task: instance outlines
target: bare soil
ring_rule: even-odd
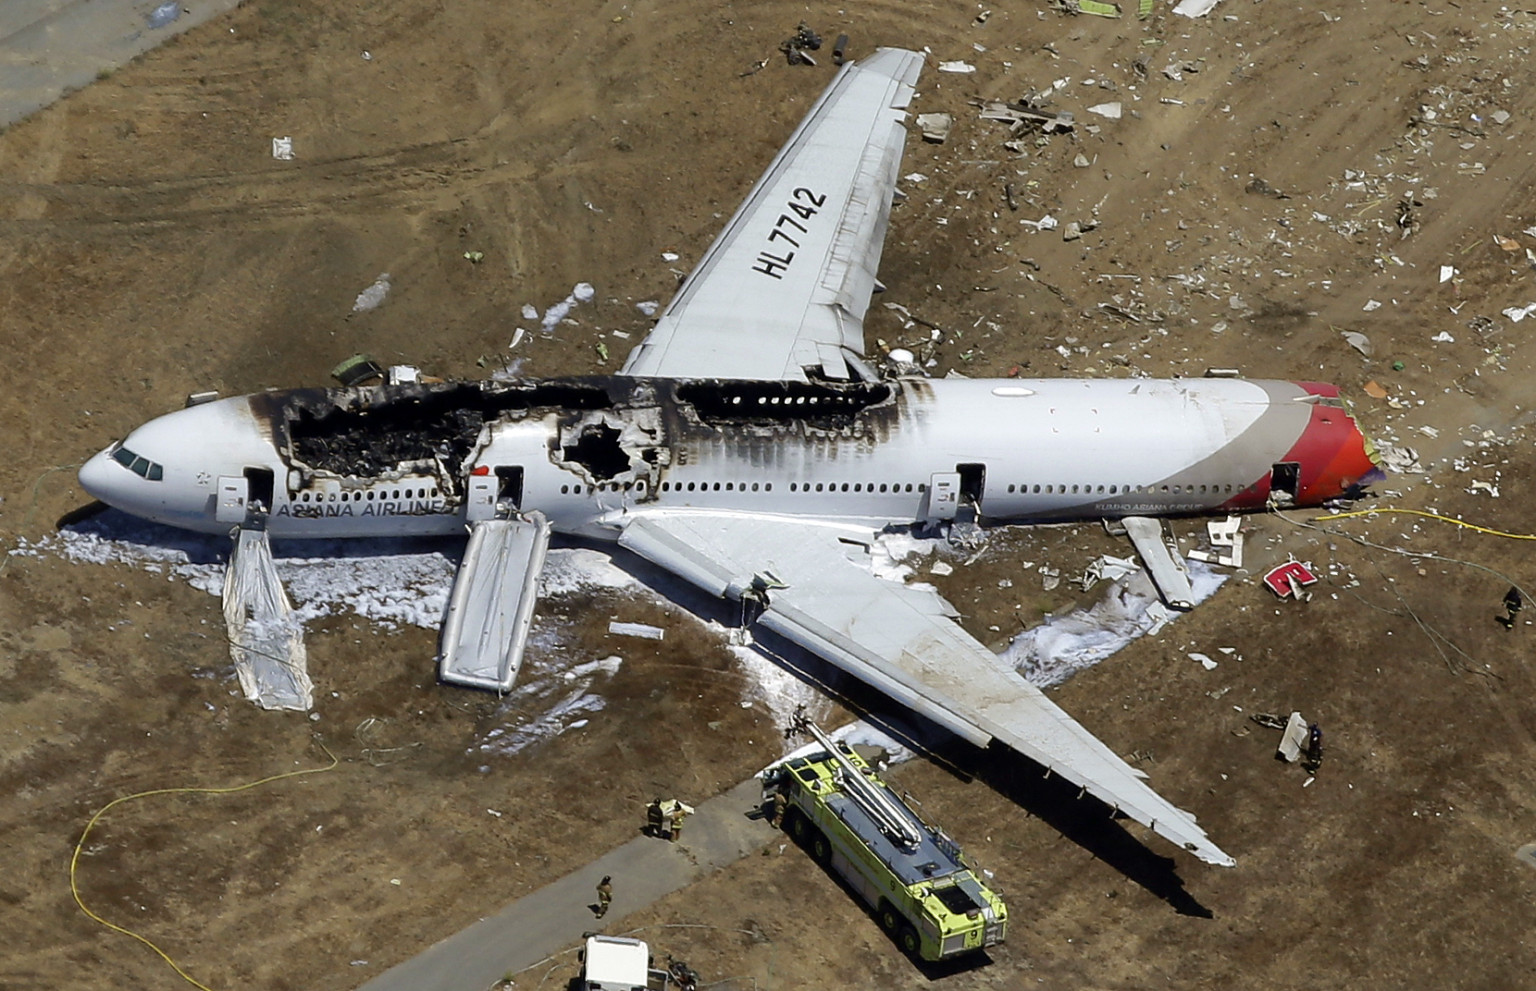
[[[929,337],[877,302],[894,301],[942,329],[933,374],[1198,375],[1208,367],[1341,384],[1378,440],[1415,448],[1428,473],[1395,475],[1374,504],[1432,510],[1498,530],[1530,534],[1532,353],[1503,309],[1533,302],[1532,15],[1485,4],[1224,2],[1204,19],[1067,16],[1039,2],[992,9],[960,3],[671,3],[302,5],[259,0],[189,33],[0,135],[0,341],[9,371],[0,398],[0,540],[37,539],[85,502],[72,467],[191,392],[322,384],[331,365],[358,350],[468,378],[517,358],[532,376],[612,371],[648,327],[635,302],[666,299],[830,77],[830,66],[788,67],[775,48],[802,19],[861,54],[880,44],[931,49],[914,110],[956,115],[947,144],[909,143],[905,201],[895,209],[867,339],[896,347]],[[908,763],[892,773],[992,871],[1014,909],[1011,940],[973,968],[932,971],[905,960],[850,897],[792,846],[747,860],[620,923],[732,987],[1513,988],[1536,984],[1529,920],[1536,874],[1514,851],[1536,837],[1530,624],[1506,631],[1492,619],[1510,583],[1534,589],[1526,543],[1406,515],[1312,525],[1291,514],[1252,519],[1255,561],[1300,557],[1331,573],[1308,604],[1278,603],[1242,573],[1201,609],[1059,688],[1056,699],[1201,821],[1239,866],[1211,869],[1016,768]],[[696,634],[618,645],[603,632],[610,614],[691,630],[671,608],[606,592],[549,601],[540,612],[573,657],[626,656],[601,716],[534,749],[487,761],[475,749],[499,703],[433,684],[433,635],[331,619],[308,631],[319,718],[262,712],[232,696],[215,599],[144,571],[11,555],[0,568],[0,988],[174,987],[178,979],[147,949],[88,920],[69,897],[69,857],[91,814],[114,797],[149,789],[236,784],[340,758],[337,769],[227,796],[164,796],[125,804],[93,831],[79,867],[82,896],[105,917],[144,932],[209,987],[349,988],[632,835],[655,792],[704,798],[776,757],[782,740],[767,711],[740,707],[742,674],[717,640]],[[1113,545],[1091,526],[1009,535],[941,584],[988,643],[1070,602],[1069,585],[1047,594],[1023,560],[1074,570]],[[1329,750],[1316,780],[1272,760],[1274,737],[1246,717],[1297,708],[1324,726]],[[1019,136],[976,116],[975,99],[1016,99],[1058,81],[1052,107],[1076,114],[1073,133]],[[599,294],[547,337],[519,311],[557,302],[582,280]],[[352,299],[384,271],[395,286],[382,308],[352,315]],[[520,987],[569,979],[570,958],[517,979]],[[288,135],[297,159],[273,161],[270,139]],[[1369,358],[1344,342],[1342,329],[1369,335]],[[967,60],[974,74],[940,73],[938,60]],[[1087,110],[1118,100],[1119,120]]]

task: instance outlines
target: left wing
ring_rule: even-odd
[[[848,357],[863,355],[863,319],[874,287],[905,137],[902,121],[924,58],[918,52],[882,48],[871,57],[843,67],[658,319],[649,336],[630,354],[622,374],[674,378],[721,378],[805,381],[808,368],[834,379],[849,379]]]
[[[1235,862],[1210,841],[1193,816],[1169,803],[1144,783],[1143,776],[952,621],[954,610],[937,594],[881,580],[849,558],[866,556],[874,535],[868,528],[811,522],[800,519],[690,510],[653,512],[631,518],[620,537],[620,544],[713,594],[734,599],[750,596],[766,603],[760,623],[822,657],[980,747],[996,740],[1087,790],[1107,804],[1210,863],[1229,866]]]

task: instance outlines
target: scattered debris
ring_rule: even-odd
[[[1451,265],[1441,265],[1439,271],[1439,283],[1443,284],[1453,279],[1459,274],[1459,270]]]
[[[938,70],[942,72],[960,74],[971,74],[976,71],[975,66],[969,63],[957,60],[951,61],[941,61],[938,65]]]
[[[795,34],[781,42],[779,49],[786,57],[788,65],[817,65],[816,61],[805,52],[819,50],[822,44],[822,38],[809,28],[805,21],[801,21],[798,25]]]
[[[1011,124],[1010,133],[1016,136],[1028,130],[1038,129],[1042,133],[1047,134],[1072,130],[1074,126],[1074,115],[1068,111],[1052,112],[1044,110],[1046,96],[1038,95],[1010,103],[996,101],[978,102],[972,104],[980,107],[980,119],[1002,121]]]
[[[618,635],[636,637],[660,641],[665,638],[665,629],[651,625],[638,623],[611,621],[608,628],[610,633]]]
[[[390,275],[387,271],[379,275],[372,284],[357,295],[352,310],[356,312],[363,312],[375,309],[383,303],[391,287]]]
[[[1536,301],[1523,307],[1512,307],[1502,310],[1502,314],[1508,318],[1513,322],[1517,323],[1536,312]]]
[[[183,12],[181,5],[177,0],[167,0],[154,8],[147,16],[147,24],[150,29],[157,29],[165,27],[177,20]]]
[[[1277,748],[1277,759],[1281,759],[1288,763],[1295,763],[1301,755],[1302,749],[1308,740],[1308,724],[1299,711],[1293,711],[1290,715]]]
[[[1181,0],[1173,9],[1173,13],[1192,18],[1203,17],[1215,7],[1219,0]]]
[[[1442,331],[1431,338],[1431,342],[1446,343],[1454,343],[1455,339],[1453,335],[1446,331]]]
[[[582,282],[576,284],[571,292],[565,299],[546,310],[541,321],[543,331],[548,334],[562,321],[577,304],[589,302],[595,297],[595,288],[588,283]]]
[[[1309,601],[1312,593],[1303,593],[1303,589],[1317,583],[1318,579],[1309,566],[1292,559],[1268,571],[1262,579],[1265,586],[1281,598],[1291,597],[1301,601]]]
[[[1340,332],[1346,342],[1364,356],[1370,358],[1373,354],[1373,346],[1368,336],[1360,332],[1347,330]]]
[[[1187,652],[1187,657],[1200,663],[1204,669],[1208,671],[1213,670],[1218,666],[1218,662],[1213,659],[1207,654],[1199,652]]]
[[[834,42],[832,59],[834,65],[841,66],[846,60],[846,51],[849,39],[847,34],[839,34]]]
[[[1087,111],[1109,119],[1116,120],[1121,119],[1123,111],[1122,103],[1119,101],[1114,101],[1090,106]]]
[[[1259,195],[1281,200],[1291,199],[1290,195],[1274,188],[1265,179],[1255,176],[1250,181],[1245,188],[1245,192],[1252,195]]]
[[[470,250],[463,253],[463,258],[473,264],[479,264],[485,257],[483,252],[476,250]]]
[[[653,318],[659,309],[659,302],[654,300],[640,301],[635,304],[636,309],[644,316]]]
[[[947,113],[930,113],[917,115],[916,123],[922,134],[923,139],[931,143],[941,144],[945,142],[951,129],[953,122],[952,116]]]
[[[1187,555],[1193,560],[1218,564],[1228,567],[1240,568],[1242,564],[1243,538],[1241,531],[1242,519],[1237,516],[1229,516],[1223,521],[1212,520],[1207,522],[1207,532],[1213,551],[1192,551]],[[1220,552],[1224,547],[1231,553],[1224,555]]]
[[[272,139],[272,158],[281,161],[292,161],[294,156],[293,147],[293,140],[290,135]]]
[[[1388,390],[1374,380],[1369,380],[1362,386],[1362,390],[1368,395],[1376,399],[1387,399],[1389,394]]]

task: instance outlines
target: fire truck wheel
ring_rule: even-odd
[[[792,808],[786,811],[784,818],[785,824],[785,830],[794,839],[802,844],[807,840],[808,824],[803,814],[797,809]]]
[[[894,934],[897,930],[900,923],[900,917],[889,903],[883,900],[880,904],[878,913],[880,926],[888,933]]]
[[[898,940],[901,949],[914,958],[918,956],[921,945],[917,932],[909,923],[903,923],[899,931]]]
[[[810,852],[815,861],[824,865],[830,863],[832,851],[830,844],[825,835],[819,830],[813,829],[810,841]]]

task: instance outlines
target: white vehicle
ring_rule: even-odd
[[[599,935],[587,936],[583,954],[582,991],[646,991],[650,986],[650,955],[647,943],[637,939]]]
[[[474,607],[475,594],[454,598],[470,615],[518,613],[504,657],[483,683],[506,687],[514,675],[543,546],[550,532],[610,540],[718,596],[756,602],[759,622],[977,745],[1010,747],[1210,863],[1232,864],[1187,814],[1151,790],[1136,771],[952,621],[954,609],[936,595],[881,580],[852,560],[884,528],[973,519],[985,525],[1257,510],[1274,499],[1305,506],[1344,496],[1379,475],[1372,450],[1332,386],[1282,380],[882,379],[864,360],[863,320],[872,293],[905,138],[902,120],[924,57],[885,48],[841,70],[616,377],[465,382],[269,392],[199,404],[152,420],[91,459],[79,472],[83,488],[106,503],[150,520],[212,533],[255,520],[282,538],[473,533],[461,574],[519,569],[500,594],[517,607]],[[452,617],[455,643],[482,644],[494,636]]]

